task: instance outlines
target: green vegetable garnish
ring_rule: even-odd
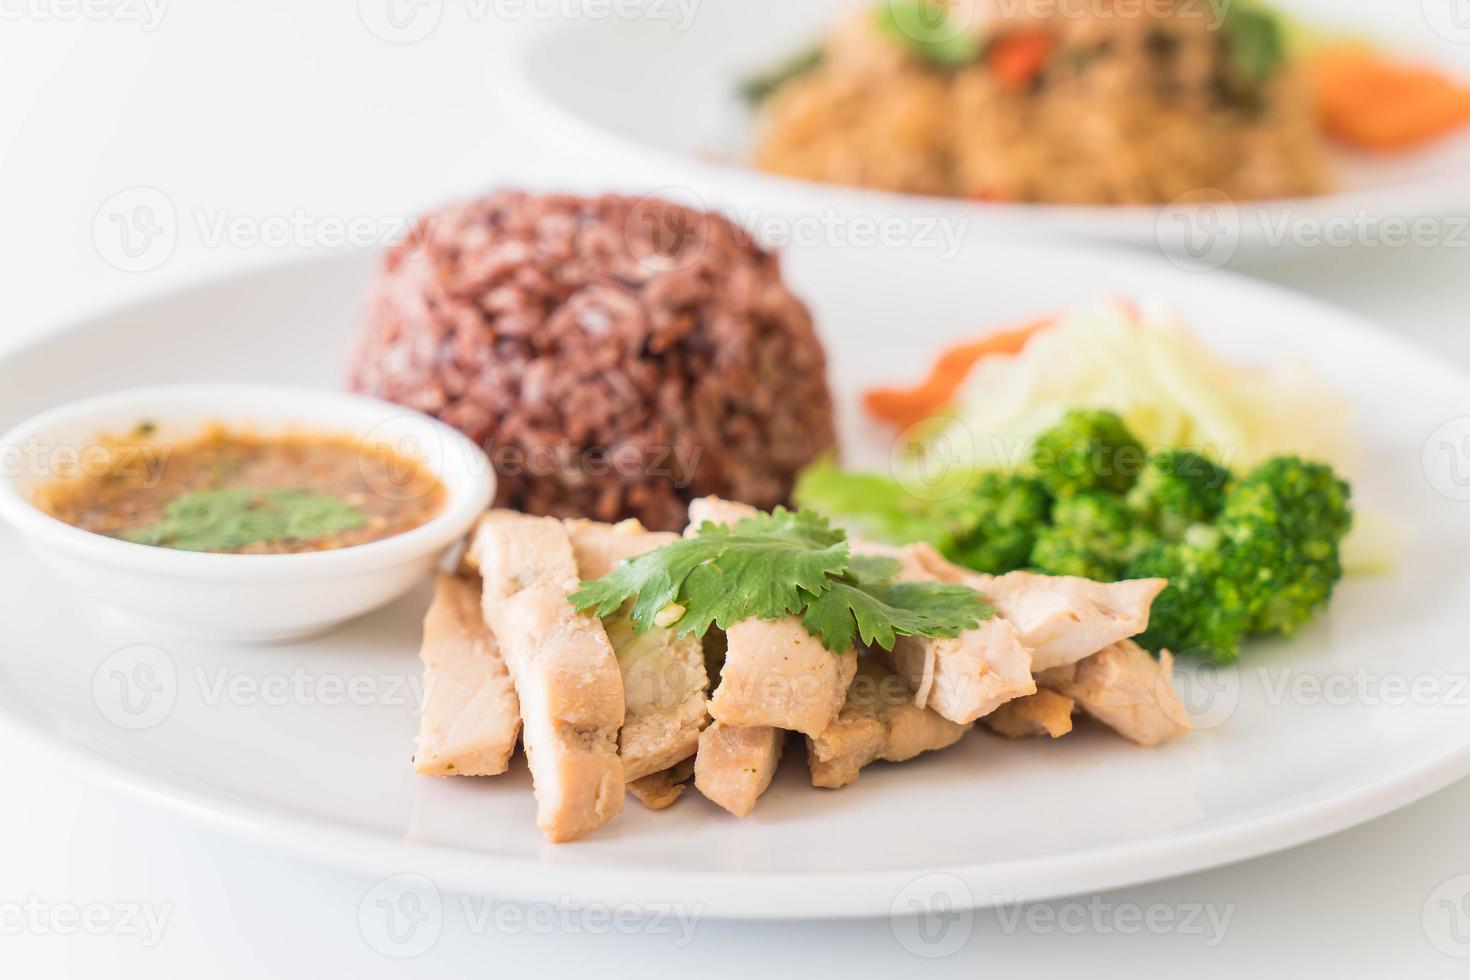
[[[962,68],[978,60],[984,47],[982,39],[975,34],[951,22],[947,7],[932,0],[889,0],[876,12],[879,28],[930,66],[950,70]]]
[[[1150,528],[1162,537],[1177,541],[1193,524],[1212,522],[1220,513],[1230,475],[1228,470],[1196,452],[1180,449],[1156,451],[1149,459],[1127,497],[1129,507],[1148,522]]]
[[[1223,11],[1222,31],[1228,48],[1230,77],[1225,79],[1227,95],[1242,105],[1253,107],[1261,103],[1261,89],[1286,61],[1288,46],[1287,32],[1278,14],[1262,5],[1244,0],[1216,0],[1228,4]]]
[[[1066,413],[1058,424],[1038,437],[1033,448],[1031,462],[1039,478],[1055,497],[1061,498],[1073,493],[1094,490],[1110,492],[1125,492],[1132,486],[1146,462],[1147,452],[1128,430],[1120,417],[1112,411],[1075,409]]]
[[[1220,548],[1221,534],[1210,526],[1198,525],[1177,542],[1158,541],[1146,547],[1125,572],[1127,577],[1168,579],[1169,585],[1152,604],[1149,630],[1135,639],[1148,650],[1167,648],[1183,656],[1223,663],[1235,660],[1240,642],[1248,630],[1249,618],[1239,584],[1239,569],[1231,568]]]
[[[1242,641],[1251,635],[1291,635],[1324,609],[1342,573],[1341,544],[1352,524],[1349,486],[1328,466],[1289,456],[1271,458],[1237,480],[1227,468],[1189,450],[1165,449],[1148,456],[1118,416],[1110,412],[1069,411],[1058,424],[1038,437],[1028,473],[980,473],[948,499],[928,500],[911,495],[895,480],[874,474],[847,474],[824,462],[804,472],[797,488],[797,500],[880,539],[895,542],[926,540],[952,560],[991,575],[1021,569],[1107,581],[1161,576],[1170,582],[1153,606],[1149,630],[1137,639],[1145,648],[1218,661],[1234,660]]]
[[[1120,577],[1127,563],[1151,538],[1121,497],[1097,491],[1084,491],[1057,501],[1053,509],[1052,526],[1039,532],[1031,556],[1030,566],[1046,574],[1076,576],[1101,581],[1112,581]]]
[[[309,540],[362,527],[367,520],[361,511],[329,495],[299,489],[279,489],[260,492],[244,489],[215,489],[184,493],[165,505],[163,521],[122,534],[124,540],[187,551],[226,551],[261,543],[288,539]]]
[[[792,56],[783,63],[768,71],[751,77],[741,83],[739,90],[741,99],[752,107],[760,105],[788,83],[809,73],[819,67],[825,59],[825,51],[820,47],[814,46]]]
[[[1227,494],[1217,526],[1226,541],[1224,548],[1242,570],[1242,587],[1251,616],[1250,630],[1255,633],[1293,634],[1326,605],[1341,575],[1340,543],[1351,527],[1350,487],[1328,466],[1288,456],[1267,460],[1233,486]]]
[[[678,636],[703,636],[713,624],[723,629],[747,619],[775,620],[799,614],[806,629],[834,653],[850,650],[856,639],[890,649],[898,635],[957,636],[993,613],[978,593],[966,587],[937,582],[893,583],[898,563],[884,557],[852,556],[845,534],[811,510],[790,511],[779,507],[771,513],[748,518],[731,527],[705,523],[695,535],[622,563],[608,575],[585,583],[569,597],[573,607],[609,617],[632,599],[630,618],[638,635],[653,627],[663,611],[675,606],[681,615],[672,625]]]

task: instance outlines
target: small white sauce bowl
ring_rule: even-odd
[[[137,388],[77,401],[31,418],[0,438],[0,517],[12,525],[42,562],[91,597],[175,633],[216,641],[253,643],[282,641],[314,634],[377,608],[403,594],[422,578],[490,505],[496,481],[486,453],[458,431],[432,418],[391,403],[320,389],[264,385],[188,385]],[[446,491],[442,509],[425,524],[382,540],[333,550],[287,554],[227,554],[188,552],[128,542],[73,527],[36,507],[35,492],[97,447],[104,436],[123,437],[144,421],[157,426],[146,442],[154,447],[190,441],[211,426],[268,437],[292,434],[342,436],[370,445],[386,445],[436,476]]]

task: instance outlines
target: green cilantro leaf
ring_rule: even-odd
[[[803,625],[831,651],[844,652],[852,647],[854,628],[864,644],[891,650],[898,635],[939,636],[951,637],[978,626],[980,621],[992,616],[993,610],[976,591],[964,586],[937,582],[907,582],[883,584],[836,582],[831,589],[813,598],[803,617]]]
[[[954,636],[992,614],[978,593],[965,587],[934,582],[892,583],[900,564],[888,556],[852,555],[844,533],[810,510],[792,512],[778,507],[774,512],[749,518],[731,527],[705,523],[695,535],[622,563],[602,579],[585,582],[568,599],[575,608],[610,617],[632,599],[630,615],[636,633],[646,632],[667,608],[683,607],[675,626],[677,634],[703,636],[713,625],[724,629],[745,619],[773,620],[799,613],[806,629],[836,653],[852,649],[855,637],[890,649],[897,635]]]
[[[852,556],[850,570],[850,574],[860,582],[879,584],[891,582],[899,572],[900,566],[898,559],[882,555],[861,554]]]
[[[683,539],[622,564],[602,578],[585,584],[569,598],[578,610],[594,609],[599,616],[611,615],[629,597],[638,596],[630,615],[639,633],[648,630],[659,611],[676,602],[685,607],[678,633],[703,635],[712,623],[725,627],[744,618],[776,619],[800,610],[805,604],[803,592],[816,592],[826,587],[829,575],[843,575],[849,564],[846,536],[813,511],[792,512],[778,506],[773,512],[748,518],[731,527],[705,523],[695,537]]]
[[[163,521],[122,534],[124,540],[187,551],[228,551],[259,543],[289,539],[310,540],[361,527],[367,520],[361,511],[332,496],[301,489],[279,489],[262,492],[239,488],[194,491],[179,495],[165,505]]]

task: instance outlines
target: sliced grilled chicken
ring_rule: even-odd
[[[769,726],[741,727],[714,721],[701,732],[694,773],[695,786],[705,797],[738,817],[744,817],[752,811],[759,797],[769,786],[779,764],[786,732]]]
[[[966,726],[1010,700],[1034,693],[1036,689],[1032,676],[1032,656],[1015,627],[1004,616],[994,616],[981,622],[977,628],[953,637],[898,637],[889,658],[914,691],[914,703],[920,708],[929,707],[951,722]],[[864,542],[853,542],[854,553],[890,557],[899,562],[898,581],[931,581],[940,580],[914,547],[896,548]]]
[[[825,730],[841,709],[855,669],[854,657],[834,654],[808,633],[795,616],[774,622],[751,619],[731,626],[726,632],[727,644],[721,678],[710,703],[710,715],[728,725],[777,727],[815,736]],[[706,496],[690,503],[690,534],[703,523],[733,524],[758,512],[752,507]]]
[[[807,738],[808,759],[813,786],[837,789],[854,781],[863,767],[874,761],[905,761],[925,752],[945,748],[957,742],[970,727],[942,718],[937,712],[915,705],[905,679],[893,671],[877,656],[862,657],[842,711],[822,735]]]
[[[644,776],[628,783],[628,791],[648,809],[658,810],[668,807],[682,795],[685,785],[694,773],[694,758],[691,756],[670,768]]]
[[[967,585],[985,594],[1000,613],[1015,626],[1024,644],[1032,650],[1033,670],[1039,671],[1076,662],[1116,642],[1136,635],[1147,629],[1151,604],[1167,584],[1166,579],[1146,579],[1104,583],[1073,577],[1048,576],[1019,571],[1000,576],[981,575],[948,562],[926,544],[907,548],[930,573],[943,580]]]
[[[553,843],[576,839],[601,825],[622,810],[625,783],[617,738],[624,719],[623,684],[613,649],[599,618],[573,610],[566,598],[579,584],[576,562],[566,530],[560,521],[496,510],[482,518],[472,545],[474,560],[484,579],[483,610],[500,644],[517,691],[523,719],[523,737],[538,805],[537,826]]]
[[[495,775],[506,771],[521,727],[518,699],[498,643],[481,612],[481,583],[441,574],[436,578],[435,595],[424,622],[424,633],[420,656],[424,664],[424,697],[414,762],[417,772],[435,775]]]
[[[1038,684],[1073,700],[1087,713],[1129,740],[1144,746],[1154,746],[1189,731],[1191,723],[1172,686],[1172,655],[1165,649],[1157,660],[1131,640],[1123,640],[1075,664],[1047,670],[1037,676]]]
[[[1011,738],[1047,736],[1056,738],[1072,731],[1072,714],[1077,704],[1070,698],[1046,688],[1039,688],[1035,694],[1008,702],[982,718],[981,723],[997,734]]]
[[[699,733],[706,724],[708,683],[701,640],[695,636],[677,637],[673,629],[656,627],[638,636],[625,609],[603,619],[621,671],[626,715],[618,740],[626,779],[631,784],[692,757],[697,749]],[[581,578],[594,579],[610,573],[620,561],[641,555],[678,539],[676,534],[647,532],[636,520],[613,525],[585,520],[565,520]]]

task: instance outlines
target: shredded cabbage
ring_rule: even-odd
[[[1265,368],[1241,367],[1222,360],[1199,341],[1178,314],[1160,306],[1146,306],[1136,312],[1124,302],[1108,302],[1076,309],[1032,337],[1018,356],[985,358],[975,367],[947,419],[935,419],[910,465],[932,468],[939,457],[952,469],[958,462],[967,468],[1012,470],[1027,459],[1034,437],[1058,421],[1068,408],[1111,408],[1147,448],[1190,447],[1235,470],[1248,468],[1275,454],[1291,453],[1326,462],[1345,474],[1354,472],[1349,403],[1298,361],[1282,361]]]

